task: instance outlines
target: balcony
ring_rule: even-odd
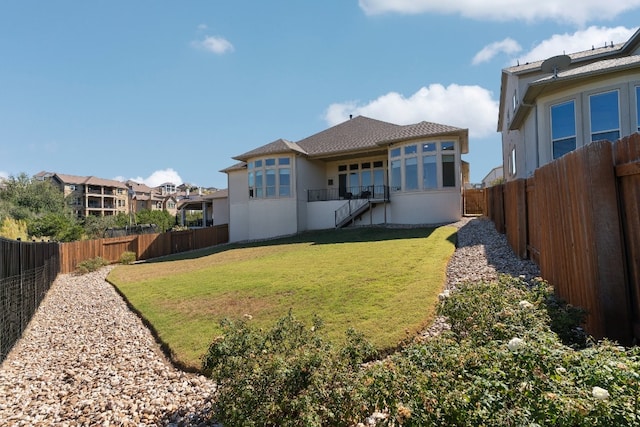
[[[329,189],[307,190],[308,202],[359,199],[375,201],[389,201],[389,187],[385,185],[380,185],[376,186],[367,186],[347,187],[340,189]]]

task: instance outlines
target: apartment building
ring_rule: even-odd
[[[123,182],[99,178],[92,176],[79,176],[47,172],[41,172],[35,175],[36,179],[44,180],[46,179],[61,189],[69,206],[77,217],[117,215],[119,213],[129,214],[129,190]]]

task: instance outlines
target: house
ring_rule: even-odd
[[[177,207],[179,195],[175,192],[166,192],[167,185],[176,188],[174,184],[166,183],[154,188],[148,187],[147,185],[130,180],[125,182],[131,193],[131,197],[132,209],[134,213],[144,210],[165,210],[174,217],[178,211]]]
[[[461,155],[468,152],[468,130],[440,124],[425,122],[409,125],[398,125],[359,116],[296,142],[280,139],[235,157],[240,162],[222,171],[228,174],[229,232],[231,241],[255,240],[293,234],[303,231],[357,225],[386,224],[432,224],[456,221],[461,217],[461,193],[464,183],[468,181],[468,165],[461,160]]]
[[[180,217],[180,225],[192,227],[205,227],[229,223],[229,215],[228,192],[225,188],[224,190],[216,190],[207,194],[189,195],[181,199],[178,203],[178,209]],[[196,224],[189,224],[186,217],[187,212],[193,212],[198,211],[202,213],[202,219]]]
[[[501,165],[493,168],[482,180],[482,187],[487,188],[485,187],[490,187],[494,185],[498,182],[501,182],[504,178],[503,166]]]
[[[107,216],[116,215],[119,213],[129,214],[129,201],[128,188],[123,182],[99,178],[91,176],[79,176],[45,172],[41,172],[35,175],[36,179],[44,180],[46,179],[61,189],[68,204],[77,217],[100,216]]]
[[[556,56],[545,60],[513,66],[502,70],[498,130],[502,135],[504,174],[507,181],[531,176],[537,168],[593,141],[606,139],[613,141],[636,132],[640,129],[640,33],[640,29],[625,43],[615,45],[611,43],[582,52]]]

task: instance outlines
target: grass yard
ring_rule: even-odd
[[[153,326],[160,338],[171,350],[176,361],[189,367],[199,369],[202,356],[215,336],[220,335],[219,321],[224,318],[237,318],[250,314],[255,325],[269,327],[291,309],[296,317],[309,324],[315,313],[324,321],[325,330],[331,339],[340,340],[349,326],[360,331],[380,350],[391,349],[433,320],[438,293],[442,292],[446,271],[446,265],[455,248],[455,228],[446,226],[433,229],[399,229],[365,228],[303,233],[295,237],[244,245],[229,245],[141,264],[117,266],[107,278]]]

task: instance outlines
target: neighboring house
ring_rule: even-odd
[[[224,170],[228,176],[229,227],[230,241],[256,240],[297,233],[302,231],[360,224],[433,224],[459,220],[461,216],[461,193],[464,183],[468,181],[468,165],[461,160],[461,155],[468,152],[468,130],[450,126],[426,122],[403,126],[359,116],[297,142],[292,142],[281,139],[235,157],[240,162]]]
[[[77,217],[100,216],[107,216],[116,215],[119,213],[129,214],[129,199],[127,186],[122,182],[114,180],[103,179],[90,176],[78,176],[54,173],[41,172],[34,177],[42,180],[47,179],[62,190],[68,204]]]
[[[125,183],[132,193],[132,208],[134,213],[143,210],[165,210],[173,216],[177,215],[178,194],[174,191],[171,193],[166,191],[168,186],[175,189],[175,185],[166,183],[158,187],[152,188],[144,184],[130,180]]]
[[[547,60],[513,66],[502,70],[498,131],[502,133],[503,159],[505,180],[529,177],[539,167],[575,149],[597,140],[607,139],[613,141],[640,130],[640,35],[640,29],[624,44],[595,47],[587,51],[557,56]]]
[[[183,198],[178,202],[178,210],[180,217],[180,224],[184,226],[195,227],[207,227],[216,225],[229,224],[229,215],[228,192],[225,188],[225,190],[216,190],[208,194],[204,194],[190,195]],[[186,217],[187,212],[202,212],[202,220],[195,224],[188,224]]]
[[[503,166],[497,166],[490,171],[482,180],[482,187],[489,187],[500,181],[504,179]]]

